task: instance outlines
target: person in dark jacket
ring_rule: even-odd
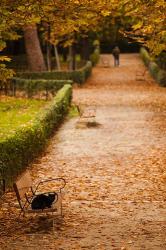
[[[118,46],[114,46],[116,47],[112,50],[112,54],[114,58],[114,64],[115,68],[117,66],[119,66],[119,62],[120,50]]]

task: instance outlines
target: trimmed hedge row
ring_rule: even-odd
[[[87,78],[88,78],[91,73],[92,69],[92,63],[89,61],[88,61],[85,66],[78,70],[72,71],[61,71],[43,72],[27,72],[19,73],[18,72],[17,77],[25,79],[42,79],[49,80],[53,79],[60,80],[71,80],[77,83],[84,83]]]
[[[68,107],[71,101],[72,93],[72,89],[71,85],[65,85],[57,94],[55,98],[47,108],[43,109],[30,125],[25,125],[25,127],[17,131],[11,136],[4,140],[0,141],[0,171],[2,178],[4,178],[7,184],[10,185],[17,176],[17,175],[21,173],[26,166],[41,152],[46,144],[47,140],[55,128],[58,127],[68,110]]]
[[[28,98],[30,98],[34,95],[38,93],[40,91],[45,91],[46,95],[47,98],[49,92],[50,93],[53,95],[66,84],[68,84],[72,85],[73,82],[70,80],[52,80],[34,79],[27,79],[17,78],[13,78],[11,86],[10,86],[14,93],[12,94],[15,95],[16,95],[16,91],[19,90],[23,91],[27,94]]]
[[[162,51],[157,57],[156,59],[156,63],[158,64],[161,69],[166,70],[166,51]]]
[[[141,48],[140,53],[142,59],[144,63],[148,68],[150,73],[155,80],[162,86],[166,87],[166,71],[161,69],[150,57],[149,54],[145,48]]]

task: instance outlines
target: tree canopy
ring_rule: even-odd
[[[44,38],[55,44],[62,40],[71,43],[73,39],[73,33],[77,33],[81,34],[89,30],[96,30],[101,24],[103,19],[107,18],[116,21],[117,17],[121,20],[122,25],[121,30],[126,36],[129,36],[146,45],[153,54],[159,54],[161,51],[166,50],[166,33],[165,24],[166,2],[163,0],[137,0],[133,1],[129,0],[58,0],[31,0],[27,1],[23,0],[1,0],[0,5],[0,52],[5,48],[7,40],[14,40],[19,38],[17,31],[28,25],[35,24],[42,25],[44,32]],[[10,70],[6,70],[4,62],[10,60],[7,56],[0,56],[0,69],[1,74],[0,79],[10,77],[14,73]],[[49,39],[47,35],[48,24],[50,28],[50,34]]]
[[[166,2],[163,0],[137,0],[133,1],[129,0],[122,0],[122,5],[124,9],[125,15],[127,17],[128,17],[132,24],[132,29],[128,34],[144,44],[144,45],[148,47],[151,52],[156,55],[157,55],[162,51],[166,50]]]

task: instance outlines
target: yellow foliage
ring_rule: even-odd
[[[106,10],[102,10],[101,13],[104,17],[109,16],[110,15],[110,11]]]
[[[5,61],[10,62],[11,60],[12,59],[6,56],[0,56],[0,61]]]
[[[140,29],[143,25],[143,21],[141,21],[137,22],[134,26],[133,24],[133,29],[135,30]]]
[[[15,73],[12,69],[7,69],[5,65],[4,64],[0,64],[0,81],[4,82],[9,79],[12,78]]]
[[[161,51],[166,49],[165,35],[166,31],[165,17],[166,9],[166,2],[163,0],[157,0],[149,1],[137,0],[133,1],[129,0],[122,0],[120,1],[123,7],[123,10],[125,10],[125,16],[129,17],[133,28],[132,37],[135,33],[135,36],[143,39],[143,41],[153,54],[159,54]]]

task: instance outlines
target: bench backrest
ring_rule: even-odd
[[[24,198],[25,196],[25,195],[32,186],[32,181],[29,171],[26,171],[26,172],[22,174],[20,178],[14,183],[13,187],[16,193],[18,201],[19,200],[20,200]]]

